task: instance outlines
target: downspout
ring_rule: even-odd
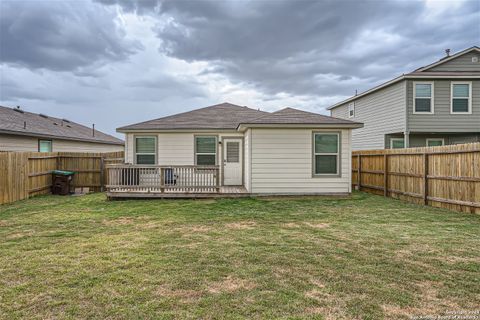
[[[404,102],[405,108],[405,125],[404,138],[404,142],[405,148],[408,148],[409,146],[409,133],[410,135],[409,128],[409,116],[408,97],[408,80],[405,80],[404,84],[405,94],[405,104]]]

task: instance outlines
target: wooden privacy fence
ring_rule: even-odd
[[[28,152],[0,152],[0,204],[9,203],[28,198],[35,195],[50,193],[52,184],[52,170],[75,171],[74,187],[78,188],[83,187],[87,187],[94,191],[102,191],[106,183],[107,179],[105,167],[108,164],[119,163],[123,163],[124,159],[124,152],[100,153],[76,153],[56,152],[50,153]]]
[[[467,144],[447,146],[385,150],[356,151],[352,153],[352,184],[359,190],[405,200],[416,203],[445,208],[452,210],[465,212],[480,213],[480,143]]]

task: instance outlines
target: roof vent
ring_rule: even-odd
[[[71,126],[67,124],[66,127],[71,128]]]
[[[67,119],[62,119],[62,121],[69,123],[71,122]]]
[[[40,112],[39,116],[44,118],[48,118],[48,116],[44,114],[41,114]]]
[[[57,125],[59,124],[55,122],[52,124]]]
[[[446,49],[445,50],[446,56],[449,57],[450,55],[450,49],[448,48]]]
[[[15,111],[23,114],[24,112],[21,108],[20,110],[20,106],[16,106],[18,107],[12,109]]]

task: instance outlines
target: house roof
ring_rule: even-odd
[[[271,113],[267,114],[247,122],[241,123],[242,125],[251,124],[287,124],[298,125],[296,124],[307,125],[309,124],[314,125],[352,125],[356,124],[361,125],[361,123],[351,121],[343,119],[322,115],[317,113],[309,112],[292,108],[285,108],[278,111]]]
[[[286,108],[276,112],[271,113],[228,103],[223,103],[204,108],[161,118],[118,128],[117,131],[124,132],[124,131],[163,130],[191,130],[208,129],[217,130],[222,129],[235,130],[241,126],[259,125],[263,124],[274,125],[323,125],[356,126],[361,124],[354,122],[290,108]]]
[[[136,130],[164,130],[187,129],[236,129],[240,122],[244,122],[263,115],[267,114],[267,112],[227,103],[222,103],[216,105],[177,114],[126,126],[117,129],[117,131]]]
[[[57,118],[41,114],[32,113],[16,108],[12,108],[0,106],[0,133],[34,136],[46,138],[56,138],[61,139],[110,144],[123,145],[124,141],[99,131],[95,129],[95,135],[93,136],[92,128],[87,127],[69,120]]]
[[[330,110],[372,93],[383,88],[391,85],[406,79],[439,78],[480,78],[480,72],[464,71],[427,71],[436,66],[444,63],[463,55],[473,51],[480,52],[480,47],[474,46],[447,57],[445,57],[431,64],[419,68],[410,73],[404,74],[381,84],[361,93],[341,101],[327,108],[327,110]]]

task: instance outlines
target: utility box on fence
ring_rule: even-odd
[[[75,172],[67,171],[54,170],[53,172],[52,170],[52,194],[61,195],[67,195],[73,193],[73,180]]]

